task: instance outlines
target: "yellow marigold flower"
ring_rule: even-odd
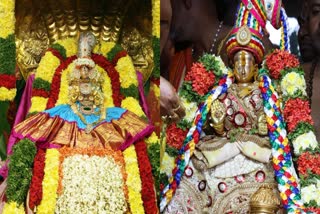
[[[15,24],[15,17],[14,13],[15,7],[15,1],[13,0],[4,0],[0,1],[0,27],[1,25],[0,33],[0,37],[3,38],[7,38],[9,35],[14,34]]]
[[[25,210],[23,205],[22,203],[19,207],[18,204],[15,202],[8,202],[10,203],[5,203],[3,210],[3,214],[25,214]]]
[[[106,71],[101,67],[97,65],[96,64],[96,69],[100,72],[103,77],[104,81],[102,86],[102,90],[104,95],[104,105],[106,108],[115,106],[114,105],[113,99],[112,97],[113,93],[112,89],[111,80]]]
[[[160,87],[159,86],[155,84],[151,84],[151,86],[150,90],[154,91],[155,96],[158,98],[156,99],[160,99]]]
[[[70,73],[74,67],[74,62],[73,62],[69,64],[69,65],[66,69],[62,71],[61,78],[60,89],[57,102],[56,105],[64,104],[68,104],[69,100],[69,88],[68,77]]]
[[[147,138],[146,138],[145,142],[146,140],[147,145],[156,144],[157,143],[158,145],[159,141],[159,138],[155,132],[151,132],[153,133]]]
[[[131,84],[138,86],[138,84],[136,72],[132,61],[128,54],[127,56],[123,57],[119,59],[115,68],[119,73],[121,86],[124,88],[129,88]]]
[[[77,55],[78,47],[78,42],[76,38],[72,37],[73,38],[68,38],[60,40],[57,40],[57,43],[61,45],[65,48],[66,52],[66,56],[69,57],[75,55]]]
[[[55,209],[56,202],[57,196],[57,192],[59,176],[59,151],[56,149],[48,149],[46,153],[45,166],[44,173],[44,177],[42,185],[43,185],[43,196],[42,200],[40,204],[37,208],[37,213],[40,214],[54,213]]]
[[[35,112],[40,112],[45,110],[46,108],[47,103],[48,99],[48,98],[41,97],[37,96],[31,98],[31,106],[29,111],[30,113]]]
[[[165,152],[161,163],[160,170],[161,173],[166,173],[164,174],[170,175],[172,174],[172,170],[175,166],[175,159],[172,157],[166,152]]]
[[[127,179],[126,183],[128,188],[128,193],[130,208],[131,212],[139,214],[140,213],[144,213],[143,200],[142,202],[141,193],[141,183],[139,170],[138,166],[137,157],[134,145],[132,145],[126,149],[123,153],[125,162],[125,169],[127,173]]]
[[[60,61],[57,57],[53,55],[51,51],[47,51],[43,57],[42,58],[37,69],[36,74],[36,78],[40,78],[49,82],[50,84],[52,81],[52,79],[54,75],[56,68],[60,65]]]
[[[152,22],[153,26],[152,29],[153,33],[152,31],[153,36],[157,36],[155,37],[160,38],[160,0],[153,0],[152,5],[152,16],[153,20]]]
[[[145,115],[140,105],[139,104],[138,100],[134,99],[136,98],[130,97],[128,97],[124,99],[121,104],[121,107],[127,109],[132,112],[141,117],[141,116],[145,116]]]
[[[94,51],[92,52],[97,53],[99,53],[105,56],[106,54],[110,52],[110,50],[114,47],[116,43],[112,42],[108,42],[102,41],[100,46],[99,44],[94,47]]]
[[[306,84],[303,75],[299,74],[295,72],[289,72],[291,73],[286,74],[282,80],[281,83],[281,88],[283,92],[284,96],[285,95],[293,96],[298,90],[302,91],[303,95],[306,95]]]
[[[18,90],[14,89],[8,89],[5,87],[0,87],[0,101],[10,101],[14,99],[16,94],[16,91]]]

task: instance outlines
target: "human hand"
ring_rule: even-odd
[[[259,146],[253,142],[250,141],[246,142],[237,141],[235,143],[240,151],[246,156],[250,158],[258,161],[262,163],[268,163],[270,159],[271,155],[271,149]]]
[[[163,119],[168,122],[174,122],[178,121],[185,116],[185,109],[180,100],[174,88],[165,78],[161,77],[160,78],[160,112]]]

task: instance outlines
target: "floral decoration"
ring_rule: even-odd
[[[127,179],[126,183],[128,188],[128,200],[130,205],[130,209],[133,214],[137,214],[144,213],[143,200],[142,202],[141,189],[142,189],[140,176],[138,163],[137,160],[137,156],[136,151],[134,145],[132,145],[123,151],[124,158],[125,162],[125,167],[127,174]]]
[[[269,71],[271,76],[276,79],[280,79],[281,90],[284,97],[283,114],[284,119],[287,125],[288,136],[293,146],[295,156],[296,154],[298,172],[300,177],[301,195],[302,200],[307,210],[317,210],[320,206],[319,196],[320,179],[319,152],[320,150],[318,142],[314,133],[313,122],[311,114],[310,104],[306,96],[306,85],[303,70],[297,66],[299,66],[299,60],[293,55],[288,53],[288,52],[276,50],[267,57],[265,65]]]
[[[124,163],[123,158],[120,151],[117,152],[108,147],[104,149],[90,148],[71,148],[65,147],[60,150],[59,185],[58,192],[59,194],[56,205],[55,213],[67,213],[71,212],[82,213],[102,213],[106,212],[117,213],[125,213],[127,210],[126,202],[127,192],[125,185],[126,175],[123,167]]]
[[[23,204],[18,205],[16,202],[12,202],[8,203],[5,203],[4,207],[3,208],[3,214],[25,214],[25,210]]]
[[[140,173],[142,185],[142,188],[141,193],[144,207],[145,213],[149,214],[153,214],[158,213],[158,210],[156,200],[156,195],[154,187],[154,182],[152,173],[152,169],[148,156],[146,143],[142,141],[135,143],[135,147],[137,154],[137,158],[139,166]]]
[[[173,123],[169,125],[166,130],[166,134],[167,144],[172,147],[178,149],[180,149],[183,144],[183,140],[184,140],[187,134],[188,130],[186,129],[184,130],[180,128],[179,129],[175,123]]]
[[[39,206],[37,206],[37,213],[39,214],[43,214],[54,213],[56,205],[57,196],[57,192],[59,180],[59,157],[60,155],[59,150],[55,149],[47,149],[45,159],[45,163],[44,176],[42,184],[43,190],[43,194],[42,199]]]
[[[33,173],[29,190],[29,206],[32,210],[37,206],[39,205],[42,199],[42,195],[43,191],[42,186],[42,182],[44,177],[45,157],[45,152],[43,149],[39,149],[36,155],[34,160]]]
[[[299,62],[297,58],[293,55],[288,52],[288,51],[276,49],[275,51],[274,51],[270,54],[266,56],[265,63],[266,68],[269,70],[269,73],[272,78],[277,79],[281,76],[281,71],[286,69],[289,68],[297,67],[299,64]]]
[[[1,60],[0,69],[0,101],[9,101],[13,100],[16,94],[15,79],[16,52],[14,32],[15,30],[15,0],[9,0],[5,1],[0,1],[0,24],[1,28],[0,33],[0,54],[0,62]]]

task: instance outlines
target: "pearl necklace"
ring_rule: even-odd
[[[219,24],[219,25],[214,36],[213,41],[211,45],[211,47],[208,53],[213,54],[214,54],[214,48],[220,32],[223,25],[223,21],[222,20]],[[192,48],[192,54],[194,57],[194,48]],[[205,53],[204,51],[203,54]]]
[[[219,24],[219,25],[214,37],[213,42],[210,49],[209,53],[213,54],[214,48],[220,32],[223,24],[223,22],[222,20]]]

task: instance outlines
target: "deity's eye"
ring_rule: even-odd
[[[267,5],[267,10],[271,10],[273,6],[272,3],[268,2]]]

